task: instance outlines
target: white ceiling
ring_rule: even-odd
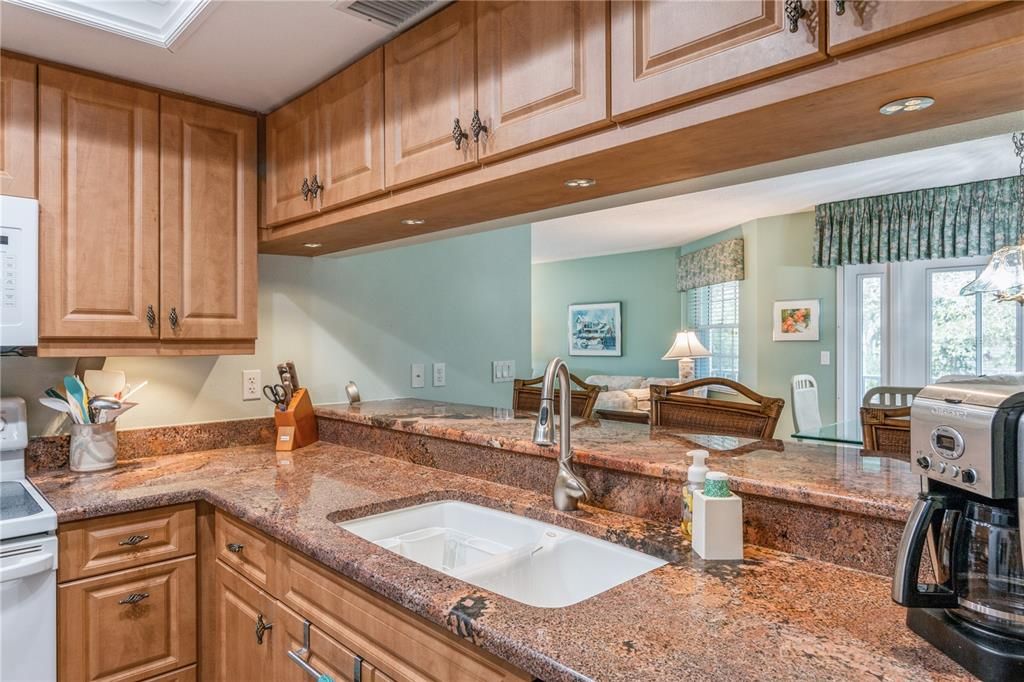
[[[536,263],[678,246],[755,219],[812,210],[815,204],[1003,177],[1018,174],[1018,162],[1009,133],[990,137],[768,178],[536,222],[532,226],[532,261]],[[1024,116],[1018,121],[1024,126]]]
[[[268,112],[384,42],[394,31],[385,26],[377,25],[334,8],[331,0],[215,0],[203,11],[199,21],[174,43],[170,50],[3,1],[0,6],[0,46],[13,51],[257,111]]]

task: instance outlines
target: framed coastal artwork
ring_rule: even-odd
[[[820,299],[797,300],[775,301],[773,311],[773,341],[818,341],[820,337]]]
[[[570,356],[622,356],[621,302],[572,304],[568,307],[568,339]]]

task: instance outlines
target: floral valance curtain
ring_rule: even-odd
[[[818,267],[988,255],[1002,246],[1019,243],[1024,232],[1020,219],[1020,176],[836,202],[815,206],[816,224],[813,248],[813,264]]]
[[[734,238],[679,257],[677,276],[677,290],[682,291],[720,283],[744,279],[744,243],[742,238]]]

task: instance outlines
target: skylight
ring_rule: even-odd
[[[175,43],[184,37],[189,26],[197,24],[196,20],[211,6],[211,0],[4,0],[10,3],[72,21],[167,49],[172,49]]]

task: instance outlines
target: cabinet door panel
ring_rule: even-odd
[[[196,662],[196,588],[195,557],[188,557],[66,584],[58,587],[59,613],[58,658],[60,679],[64,682],[103,680],[137,681]]]
[[[257,640],[256,629],[259,618],[272,626],[276,617],[274,600],[218,561],[215,568],[214,591],[204,609],[210,609],[214,612],[207,616],[212,619],[212,642],[209,637],[203,644],[212,648],[210,658],[215,666],[213,679],[219,682],[233,682],[241,680],[255,682],[275,680],[273,665],[277,630],[271,628],[263,632],[262,642]]]
[[[36,188],[36,64],[0,54],[0,194],[4,195],[36,198]]]
[[[304,179],[312,180],[317,164],[318,135],[316,120],[316,91],[312,90],[268,115],[266,121],[266,198],[265,211],[267,225],[276,225],[305,216],[315,211],[313,200],[303,198],[301,190]]]
[[[385,46],[386,184],[391,187],[435,177],[473,166],[476,162],[476,148],[467,140],[462,141],[460,150],[456,149],[452,137],[453,122],[457,117],[463,129],[468,135],[476,101],[475,46],[475,3],[458,2],[397,37]]]
[[[607,123],[607,25],[606,4],[599,2],[577,1],[573,2],[553,1],[549,2],[491,2],[478,5],[478,94],[480,114],[488,129],[479,152],[481,159],[523,150]]]
[[[166,339],[248,339],[256,337],[256,242],[257,238],[256,121],[252,116],[169,97],[161,97],[161,338]],[[173,307],[179,323],[172,326],[169,316]]]
[[[818,4],[804,0],[803,5],[809,14],[799,20],[797,32],[790,32],[785,16],[785,3],[781,0],[737,0],[729,2],[702,0],[679,2],[660,0],[615,0],[612,4],[612,118],[624,119],[773,76],[825,58],[823,37],[824,25]]]
[[[40,337],[157,338],[158,330],[147,323],[147,306],[158,308],[159,229],[158,96],[153,92],[43,66],[39,68]]]
[[[829,9],[828,26],[828,53],[834,55],[841,54],[940,23],[1000,3],[1002,0],[880,0],[876,2],[855,2],[851,0],[842,3],[843,15],[837,15],[836,3],[832,0],[828,4]]]
[[[317,175],[324,186],[317,200],[317,207],[325,209],[377,194],[384,190],[383,83],[383,47],[333,77],[317,88],[317,115],[320,145]]]

